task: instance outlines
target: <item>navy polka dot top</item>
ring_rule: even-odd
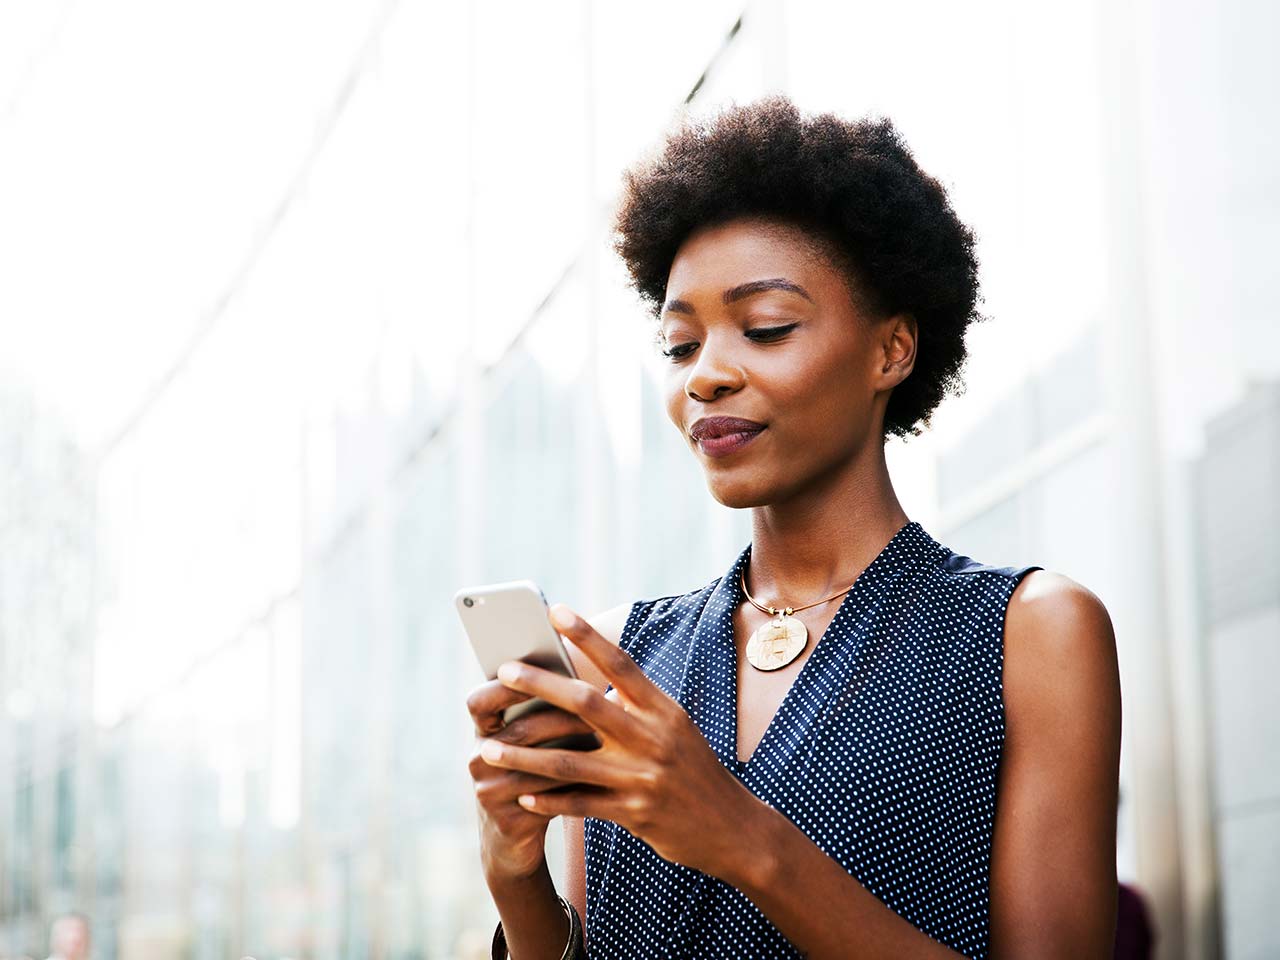
[[[620,642],[651,680],[684,706],[720,759],[747,788],[786,816],[878,898],[928,935],[972,959],[986,957],[989,949],[989,871],[997,772],[1004,736],[1002,689],[1003,624],[1007,603],[1023,574],[1041,567],[991,567],[950,551],[913,520],[900,528],[844,596],[831,624],[808,656],[748,762],[737,759],[737,657],[732,614],[744,600],[738,574],[749,562],[749,544],[727,572],[696,592],[633,602]],[[592,960],[643,958],[794,958],[801,954],[744,894],[714,876],[663,859],[642,841],[612,821],[585,818],[586,935]]]

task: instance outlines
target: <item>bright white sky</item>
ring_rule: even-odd
[[[36,1],[4,7],[19,23],[0,26],[7,108],[0,132],[0,255],[7,275],[0,289],[0,362],[60,408],[85,440],[99,440],[118,428],[219,302],[297,168],[360,36],[367,32],[373,6],[246,2],[208,5],[136,2],[53,4]]]

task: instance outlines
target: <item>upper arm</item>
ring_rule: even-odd
[[[564,897],[577,909],[585,924],[586,913],[584,825],[581,817],[562,816],[565,851]],[[628,602],[586,619],[599,634],[616,645],[620,643],[621,635],[633,604]],[[608,686],[609,681],[599,669],[566,638],[565,646],[578,676],[602,690]]]
[[[991,941],[993,957],[1111,957],[1117,896],[1115,857],[1121,706],[1114,631],[1106,609],[1093,593],[1063,575],[1034,570],[1025,576],[1010,599],[1005,622],[1004,681],[1006,737],[999,771],[991,869]]]

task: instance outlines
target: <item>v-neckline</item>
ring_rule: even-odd
[[[834,615],[802,665],[749,757],[745,761],[738,756],[738,661],[734,616],[739,605],[746,600],[741,585],[740,572],[749,564],[751,544],[744,548],[730,570],[717,586],[716,593],[721,593],[722,607],[718,633],[729,638],[728,678],[729,696],[727,754],[741,777],[756,767],[756,761],[780,735],[792,702],[799,697],[815,668],[814,664],[821,652],[824,661],[830,658],[831,650],[822,646],[824,640],[850,617],[852,609],[866,591],[878,578],[889,557],[892,547],[907,537],[910,528],[920,527],[917,521],[909,521],[899,528],[858,576],[843,597]]]

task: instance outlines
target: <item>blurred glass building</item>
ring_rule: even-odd
[[[465,693],[482,679],[450,605],[461,585],[527,577],[586,615],[641,597],[692,590],[718,575],[749,539],[749,516],[719,507],[662,407],[653,330],[609,249],[609,218],[621,175],[678,116],[783,89],[806,110],[888,114],[979,235],[987,320],[971,332],[966,394],[946,400],[927,435],[888,450],[902,505],[943,543],[988,563],[1037,563],[1083,582],[1105,601],[1118,631],[1125,705],[1118,871],[1151,898],[1162,958],[1276,957],[1280,854],[1280,727],[1271,690],[1280,665],[1280,339],[1268,253],[1280,206],[1275,7],[1264,3],[906,4],[837,7],[812,1],[643,5],[383,2],[178,5],[21,3],[0,15],[0,491],[0,956],[44,956],[49,920],[71,908],[91,917],[97,958],[484,958],[496,916],[479,871]],[[560,876],[560,831],[553,822],[548,855]]]

